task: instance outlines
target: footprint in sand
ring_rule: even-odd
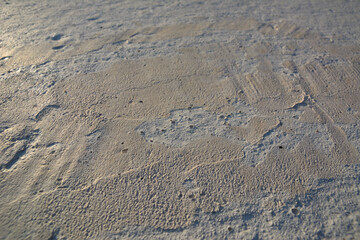
[[[51,40],[56,41],[60,40],[63,36],[63,34],[57,34],[50,38]]]
[[[0,61],[4,61],[9,59],[13,56],[5,56],[1,58],[0,57]]]
[[[60,46],[56,46],[52,47],[53,50],[57,50],[61,49],[65,47],[65,45],[58,45]]]

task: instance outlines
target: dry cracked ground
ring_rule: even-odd
[[[190,1],[129,1],[49,1],[20,1],[0,0],[0,239],[360,239],[360,1],[295,0],[249,1]]]

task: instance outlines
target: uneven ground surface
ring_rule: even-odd
[[[0,239],[360,239],[360,1],[291,0],[197,1],[99,1],[34,1],[0,0]]]

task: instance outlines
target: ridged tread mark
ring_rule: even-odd
[[[332,138],[335,144],[335,145],[339,145],[345,148],[344,152],[351,157],[358,160],[360,159],[360,155],[356,148],[349,142],[344,131],[340,128],[336,126],[333,118],[323,109],[316,103],[313,90],[311,87],[311,83],[314,83],[314,80],[309,80],[307,77],[306,81],[301,81],[301,87],[303,91],[307,96],[308,101],[308,105],[313,107],[316,113],[320,116],[321,120],[325,123]],[[312,65],[305,66],[307,70],[317,70],[312,68]],[[300,77],[303,79],[305,78]]]
[[[333,120],[318,104],[314,103],[314,107],[315,111],[319,114],[321,119],[325,122],[330,133],[336,146],[341,146],[341,148],[346,148],[342,151],[350,158],[347,159],[353,159],[359,161],[360,159],[360,155],[356,148],[349,142],[344,131],[339,127],[335,125]]]

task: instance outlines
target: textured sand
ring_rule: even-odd
[[[354,1],[146,1],[0,1],[0,239],[297,239],[360,239],[360,1]]]

